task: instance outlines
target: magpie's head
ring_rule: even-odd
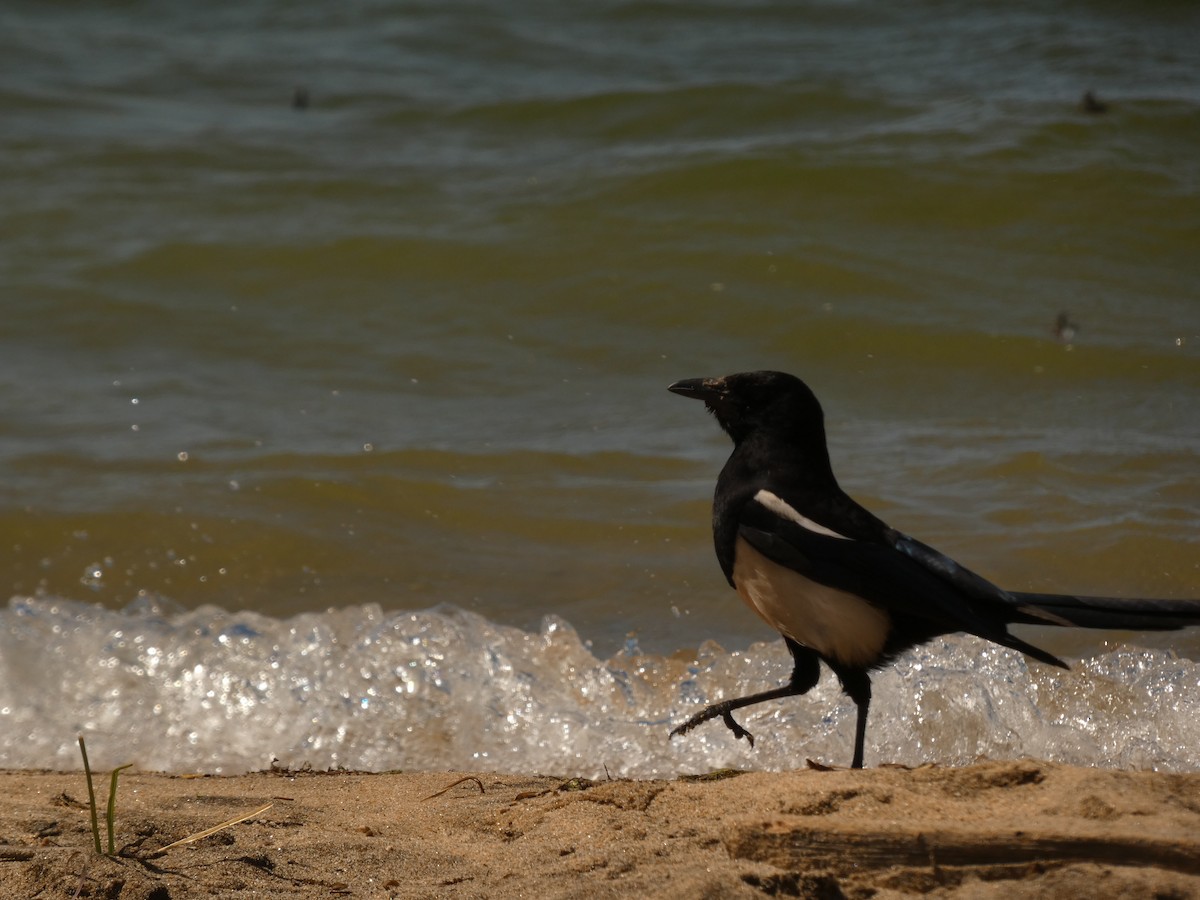
[[[819,443],[823,450],[824,442],[823,412],[817,398],[804,382],[792,375],[771,371],[759,371],[712,378],[690,379],[674,382],[667,389],[683,396],[702,400],[721,426],[737,444],[756,432],[787,440]]]

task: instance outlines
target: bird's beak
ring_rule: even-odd
[[[723,380],[718,378],[697,378],[680,380],[668,386],[668,390],[682,396],[706,401],[710,401],[722,395]]]

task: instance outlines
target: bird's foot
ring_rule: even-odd
[[[719,716],[737,739],[746,738],[752,748],[754,744],[754,736],[733,719],[730,708],[728,703],[719,703],[710,706],[694,715],[670,732],[669,739],[686,733],[701,724]]]
[[[751,733],[734,720],[730,712],[726,711],[721,715],[725,724],[733,733],[736,739],[745,738],[752,748],[754,745],[754,738]]]

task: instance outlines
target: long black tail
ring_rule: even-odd
[[[1037,593],[1009,592],[1024,607],[1021,611],[1028,617],[1019,620],[1035,624],[1086,627],[1091,628],[1140,630],[1172,630],[1200,624],[1200,599],[1159,599],[1100,597]]]

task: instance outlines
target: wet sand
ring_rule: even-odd
[[[806,769],[783,773],[718,773],[698,780],[593,782],[545,776],[447,773],[338,773],[270,772],[231,777],[194,777],[126,772],[119,783],[115,858],[94,854],[83,773],[0,771],[0,892],[5,897],[96,897],[147,900],[210,897],[518,898],[617,897],[900,897],[922,895],[959,898],[1200,897],[1200,774],[1167,774],[1077,768],[1035,761],[1008,761],[964,767],[879,768],[862,771]],[[159,852],[168,844],[269,805],[268,809],[192,843]],[[103,832],[108,773],[96,780]]]

